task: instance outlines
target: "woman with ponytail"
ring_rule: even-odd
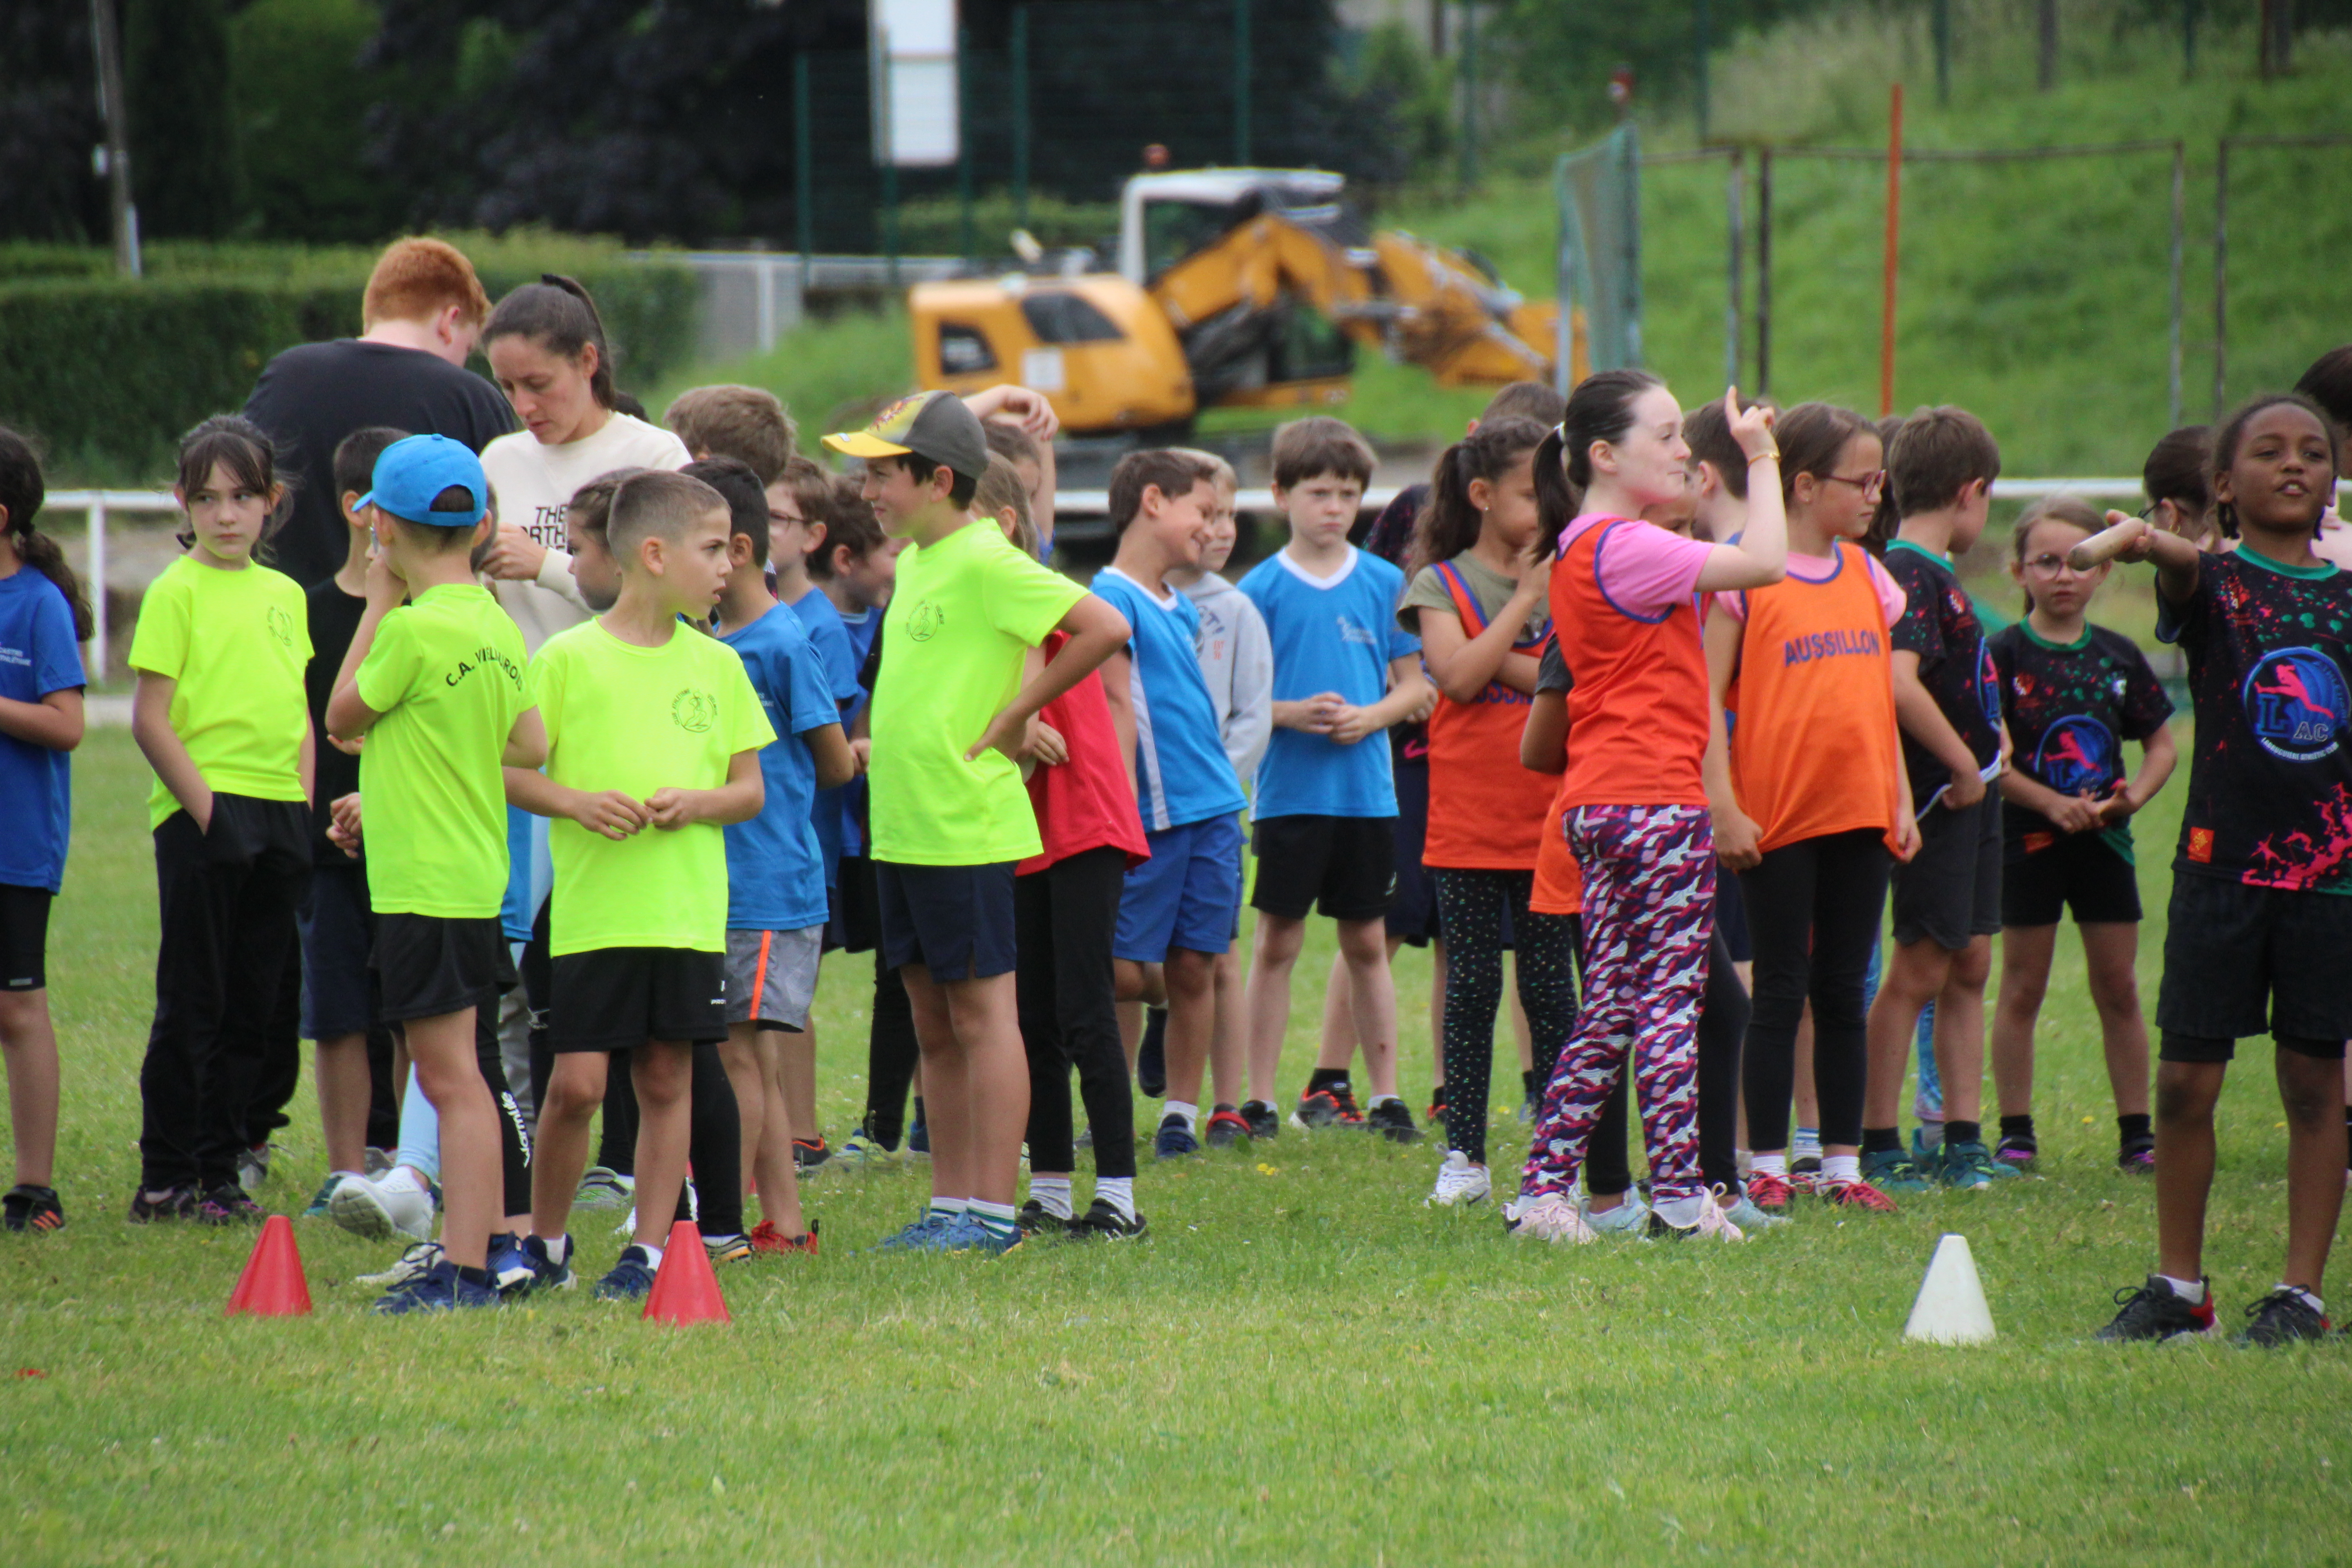
[[[70,819],[68,754],[82,739],[84,672],[78,646],[91,635],[92,617],[87,598],[56,540],[37,531],[33,522],[45,499],[44,477],[31,447],[15,432],[0,427],[0,820],[9,826],[0,837],[0,1057],[5,1057],[14,1142],[16,1185],[0,1201],[0,1215],[8,1231],[48,1231],[62,1227],[66,1216],[52,1182],[59,1095],[58,1052],[46,994],[45,951],[49,907],[61,884]]]
[[[1556,1242],[1589,1242],[1596,1237],[1572,1195],[1593,1128],[1614,1085],[1630,1070],[1640,1093],[1654,1196],[1654,1234],[1741,1239],[1701,1177],[1696,1118],[1696,1023],[1709,966],[1716,863],[1701,764],[1708,736],[1707,678],[1696,595],[1766,586],[1785,574],[1786,539],[1770,409],[1739,409],[1736,392],[1726,393],[1726,418],[1750,467],[1750,519],[1738,544],[1705,544],[1642,520],[1643,510],[1679,499],[1689,482],[1680,407],[1664,384],[1647,372],[1617,369],[1591,375],[1570,395],[1565,419],[1536,452],[1534,479],[1543,532],[1558,542],[1549,595],[1551,622],[1574,686],[1570,695],[1571,745],[1552,831],[1563,831],[1583,873],[1584,1005],[1545,1094],[1519,1195],[1504,1212],[1513,1235]]]

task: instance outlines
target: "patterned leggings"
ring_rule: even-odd
[[[1433,871],[1448,962],[1444,1003],[1444,1072],[1448,1145],[1478,1164],[1486,1163],[1486,1134],[1496,1023],[1502,993],[1502,935],[1507,912],[1513,930],[1518,994],[1528,1015],[1538,1071],[1548,1080],[1558,1050],[1571,1030],[1576,1014],[1575,958],[1577,917],[1530,912],[1533,872],[1483,869],[1437,869]]]
[[[1571,1194],[1593,1129],[1613,1088],[1630,1065],[1641,1103],[1654,1202],[1674,1203],[1704,1194],[1696,1124],[1696,1024],[1710,965],[1716,870],[1710,820],[1705,807],[1586,806],[1569,812],[1565,830],[1584,874],[1584,1006],[1548,1088],[1522,1182],[1524,1194]]]

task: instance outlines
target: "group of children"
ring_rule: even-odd
[[[1233,584],[1236,476],[1207,452],[1138,450],[1110,478],[1116,556],[1084,587],[1043,564],[1054,510],[1050,405],[1024,389],[908,396],[826,446],[859,468],[841,480],[802,456],[782,406],[750,387],[689,392],[658,427],[629,410],[585,290],[551,277],[489,310],[480,342],[523,428],[474,451],[444,436],[362,428],[334,457],[348,560],[309,593],[262,563],[286,488],[268,434],[235,416],[205,421],[180,452],[188,551],[147,592],[131,653],[163,911],[133,1221],[237,1222],[259,1212],[238,1181],[259,1035],[297,943],[331,1170],[309,1211],[415,1244],[382,1281],[387,1312],[483,1304],[574,1282],[572,1209],[635,1203],[629,1238],[598,1293],[643,1296],[675,1219],[693,1213],[714,1258],[817,1250],[800,1175],[924,1152],[933,1195],[883,1249],[1006,1252],[1029,1236],[1139,1237],[1130,1072],[1156,1080],[1159,1158],[1282,1133],[1278,1068],[1307,919],[1338,928],[1321,1051],[1286,1120],[1423,1137],[1398,1089],[1395,946],[1438,942],[1435,1206],[1486,1199],[1490,1064],[1507,952],[1527,1040],[1531,1151],[1503,1215],[1517,1237],[1742,1237],[1786,1219],[1799,1192],[1864,1213],[1932,1184],[1981,1188],[2032,1165],[2032,1037],[2063,909],[2080,926],[2116,1104],[2119,1166],[2157,1176],[2160,1264],[2105,1332],[2147,1339],[2213,1326],[2199,1264],[2214,1101],[2234,1038],[2274,1029],[2292,1134],[2288,1268],[2251,1313],[2262,1343],[2322,1331],[2321,1274],[2343,1188],[2346,998],[2326,961],[2352,949],[2352,599],[2329,527],[2341,426],[2303,394],[2260,398],[2217,432],[2175,431],[2152,455],[2139,521],[2054,497],[2027,508],[2012,535],[2025,616],[1989,638],[1952,563],[1984,531],[2000,453],[1980,421],[1949,406],[1875,426],[1843,408],[1723,397],[1686,411],[1645,372],[1507,388],[1419,489],[1360,533],[1373,452],[1336,418],[1285,425],[1271,450],[1285,544]],[[0,1016],[16,1133],[10,1228],[53,1228],[57,1068],[42,975],[47,902],[59,885],[89,610],[55,543],[34,530],[42,485],[29,446],[0,432],[0,789],[16,832],[0,850]],[[2129,823],[2173,771],[2168,700],[2134,644],[2084,619],[2110,557],[2156,563],[2162,636],[2187,652],[2198,735],[2167,946],[2155,1112],[2133,969],[2139,910]],[[877,952],[867,1115],[837,1151],[818,1125],[812,1004],[824,952]],[[400,1148],[373,1160],[368,1037],[398,1034]],[[1993,932],[2005,960],[1990,1037],[1998,1128],[1979,1106]],[[1897,1131],[1915,1040],[1930,1138]],[[2307,377],[2322,400],[2352,391],[2343,350]],[[1648,1160],[1646,1197],[1625,1154],[1636,1111]],[[1257,914],[1245,978],[1237,951],[1244,894]],[[1097,1181],[1082,1211],[1073,1170],[1090,1143]]]

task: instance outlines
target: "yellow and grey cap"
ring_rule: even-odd
[[[886,407],[864,431],[825,435],[823,443],[832,450],[860,458],[887,458],[914,454],[974,480],[987,471],[989,453],[980,421],[958,396],[944,391],[932,391],[904,397]]]

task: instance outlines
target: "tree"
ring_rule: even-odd
[[[105,199],[92,165],[92,151],[104,138],[97,109],[89,0],[14,0],[0,8],[0,237],[79,244],[103,237],[108,228]]]
[[[125,97],[129,112],[133,189],[142,232],[149,237],[221,237],[236,230],[240,215],[227,14],[224,0],[126,0],[123,12]]]

